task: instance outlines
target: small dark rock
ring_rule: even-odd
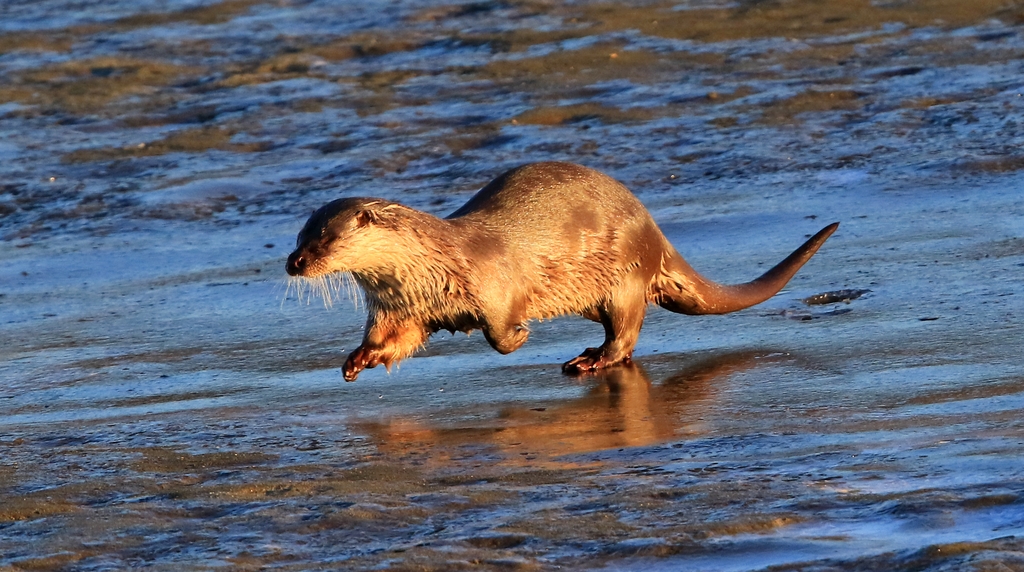
[[[843,302],[849,302],[860,297],[865,294],[872,291],[868,289],[844,289],[816,294],[803,299],[802,302],[807,305],[824,305]]]

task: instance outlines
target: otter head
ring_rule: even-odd
[[[314,278],[335,272],[354,272],[370,269],[388,256],[388,251],[394,248],[393,234],[383,223],[393,215],[390,211],[399,205],[379,199],[359,198],[347,198],[332,201],[314,212],[298,234],[296,248],[288,258],[286,269],[289,275]]]

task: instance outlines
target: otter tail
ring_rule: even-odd
[[[781,290],[802,266],[808,261],[839,226],[838,221],[822,229],[781,262],[751,282],[735,285],[723,285],[707,279],[696,271],[669,245],[670,256],[663,260],[661,272],[655,279],[652,291],[652,301],[673,312],[692,315],[705,314],[723,314],[746,308],[766,300]]]

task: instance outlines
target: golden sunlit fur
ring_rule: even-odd
[[[336,200],[314,212],[300,233],[287,267],[289,274],[313,280],[313,289],[329,299],[335,286],[323,277],[346,272],[365,293],[368,317],[363,344],[348,357],[344,370],[346,380],[354,380],[361,370],[381,364],[388,366],[414,353],[436,330],[467,331],[481,329],[490,345],[503,354],[516,350],[527,340],[529,321],[576,313],[605,325],[605,342],[564,365],[566,372],[590,371],[630,359],[649,302],[683,314],[724,313],[759,303],[779,290],[836,228],[832,224],[759,279],[737,286],[721,286],[695,272],[669,243],[639,200],[620,183],[594,170],[567,163],[538,163],[515,169],[498,177],[445,220],[384,199],[352,198]]]

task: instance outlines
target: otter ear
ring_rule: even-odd
[[[377,212],[367,209],[357,211],[355,218],[358,227],[364,227],[371,224],[375,224],[379,222],[379,216]]]

